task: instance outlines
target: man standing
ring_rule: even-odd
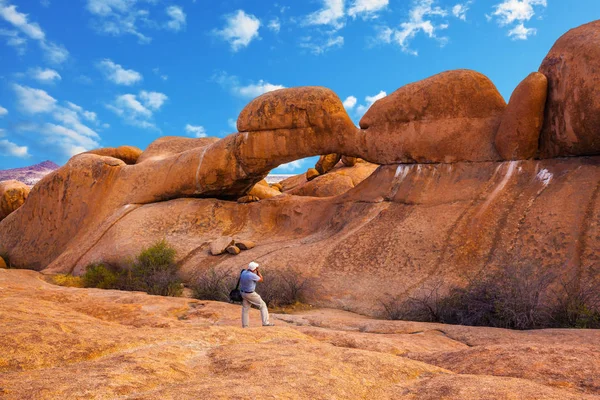
[[[263,277],[259,270],[259,264],[253,261],[248,264],[248,268],[241,273],[240,282],[240,289],[243,300],[242,305],[242,327],[246,328],[249,324],[249,310],[252,304],[260,308],[262,323],[263,326],[273,326],[275,325],[269,322],[269,315],[266,303],[262,299],[255,291],[256,283],[263,281]]]

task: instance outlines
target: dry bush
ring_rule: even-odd
[[[413,296],[406,298],[391,296],[381,300],[384,317],[388,319],[434,322],[478,326],[486,326],[516,329],[529,329],[553,327],[590,328],[600,327],[600,274],[594,270],[588,272],[586,279],[577,278],[567,281],[558,279],[556,274],[549,270],[538,270],[530,265],[513,266],[489,273],[481,274],[471,278],[465,287],[451,287],[443,292],[443,281],[437,281],[421,289]]]
[[[235,288],[239,274],[240,273],[234,274],[231,269],[218,270],[214,268],[210,268],[209,270],[199,276],[194,282],[191,287],[194,299],[229,302],[229,292]]]
[[[293,268],[283,270],[274,270],[262,273],[265,280],[257,285],[257,291],[269,307],[283,307],[292,305],[298,303],[305,302],[307,297],[311,291],[313,283],[311,279],[302,275],[299,270]]]

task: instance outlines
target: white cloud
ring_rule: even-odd
[[[19,109],[26,114],[34,114],[50,112],[55,108],[57,101],[45,91],[40,89],[37,89],[17,84],[13,84],[13,88],[16,92]]]
[[[8,114],[8,110],[5,108],[1,106],[0,107],[0,117],[4,116]]]
[[[357,98],[353,96],[348,96],[343,102],[343,106],[348,110],[352,109],[356,104],[357,102]]]
[[[47,40],[44,32],[39,24],[29,21],[28,15],[18,11],[16,6],[8,4],[4,0],[0,0],[0,17],[7,21],[24,34],[30,38],[38,42],[40,47],[45,53],[47,60],[52,63],[58,64],[62,63],[68,59],[69,53],[64,46],[57,44]],[[1,35],[10,37],[7,40],[7,44],[16,48],[19,54],[23,55],[25,51],[26,39],[22,37],[15,31],[2,30]]]
[[[193,135],[197,138],[202,138],[207,136],[205,128],[202,126],[196,126],[188,124],[185,127],[185,131],[189,134]]]
[[[5,41],[7,45],[13,47],[17,52],[17,54],[21,56],[25,54],[26,50],[27,41],[25,38],[21,37],[18,31],[14,30],[0,29],[0,36],[5,37]]]
[[[513,40],[527,40],[528,37],[537,33],[537,30],[533,28],[526,28],[523,23],[517,24],[514,28],[509,31],[508,36],[513,38]]]
[[[66,102],[68,106],[68,107],[75,111],[85,118],[87,120],[92,122],[96,122],[97,120],[97,114],[94,112],[89,111],[85,110],[80,106],[74,103],[68,101]]]
[[[29,157],[28,148],[27,146],[19,146],[14,143],[4,139],[0,141],[0,153],[4,156],[10,156],[24,158]]]
[[[365,18],[372,18],[376,17],[376,13],[386,8],[389,4],[389,0],[355,0],[352,5],[348,10],[348,15],[354,18],[361,16]]]
[[[302,168],[304,163],[303,160],[296,160],[285,164],[283,164],[277,167],[277,172],[292,172],[298,170]]]
[[[175,31],[179,31],[186,26],[186,15],[181,7],[177,6],[170,6],[166,8],[167,15],[171,18],[166,25],[168,29]]]
[[[164,81],[168,80],[168,75],[160,73],[160,69],[157,67],[152,69],[153,73],[158,76]]]
[[[237,123],[236,119],[230,118],[229,118],[227,122],[229,127],[230,128],[234,131],[237,132]]]
[[[31,77],[39,82],[44,83],[52,83],[56,80],[60,80],[62,79],[60,75],[57,71],[48,68],[44,69],[38,67],[33,69],[29,70],[29,73]]]
[[[466,21],[466,14],[469,9],[469,6],[471,2],[470,1],[462,4],[456,4],[452,9],[452,15],[464,21]]]
[[[495,16],[500,26],[506,26],[515,23],[517,24],[508,32],[508,36],[513,38],[513,40],[525,40],[530,36],[535,34],[536,30],[532,28],[528,28],[524,26],[524,22],[529,21],[535,14],[535,10],[534,6],[547,7],[547,0],[504,0],[504,1],[494,6],[495,10],[492,14],[489,19]]]
[[[133,94],[126,94],[117,96],[113,102],[106,107],[123,118],[125,122],[131,125],[146,129],[159,130],[159,128],[152,122],[153,112],[159,110],[168,97],[162,93],[141,91],[139,97]]]
[[[341,36],[329,36],[323,41],[316,40],[309,36],[301,38],[300,47],[308,49],[314,54],[318,55],[323,53],[333,48],[339,48],[343,46],[344,42],[344,38]]]
[[[29,37],[35,40],[45,40],[45,34],[39,25],[28,21],[28,14],[21,13],[16,9],[17,7],[13,5],[7,5],[3,2],[0,2],[0,17],[1,17],[14,26],[18,28]]]
[[[243,97],[253,98],[268,92],[276,90],[286,88],[281,85],[276,85],[260,80],[255,84],[251,84],[244,86],[237,87],[236,90],[239,95]]]
[[[98,68],[100,68],[104,74],[107,79],[117,84],[129,86],[135,84],[143,79],[142,75],[138,72],[131,69],[125,69],[120,65],[115,63],[109,59],[105,59],[98,63]]]
[[[69,53],[67,49],[63,46],[52,42],[46,41],[41,41],[40,46],[44,51],[46,60],[51,63],[56,64],[61,64],[65,62],[69,57]]]
[[[449,24],[435,24],[431,17],[444,17],[448,15],[448,12],[438,6],[433,7],[436,0],[415,0],[413,6],[409,12],[409,20],[400,24],[399,29],[391,29],[387,27],[383,27],[378,35],[378,39],[386,43],[396,42],[404,52],[414,55],[418,55],[418,51],[412,50],[409,46],[411,41],[417,34],[421,32],[431,38],[435,38],[443,45],[447,40],[447,38],[438,38],[435,31],[446,29]]]
[[[237,76],[229,75],[225,72],[222,72],[212,77],[212,79],[223,87],[229,89],[234,95],[247,98],[253,98],[265,93],[275,90],[286,88],[282,85],[272,84],[263,80],[260,80],[256,83],[252,83],[245,85],[241,84]]]
[[[543,7],[547,7],[547,0],[506,0],[494,6],[495,10],[492,15],[496,16],[498,18],[498,22],[502,25],[508,25],[514,22],[520,22],[529,21],[535,14],[534,6],[538,5]]]
[[[152,39],[139,31],[137,25],[140,20],[148,22],[148,10],[136,9],[136,0],[87,0],[87,10],[98,19],[93,21],[94,27],[98,32],[114,36],[120,36],[128,34],[136,36],[139,42],[143,44],[149,43]]]
[[[235,52],[244,47],[248,46],[252,40],[259,37],[258,33],[261,22],[253,15],[247,14],[242,10],[237,10],[237,12],[226,16],[226,26],[221,30],[214,30],[213,33],[230,43],[232,50]]]
[[[43,90],[14,84],[13,87],[17,96],[17,102],[21,111],[27,114],[46,114],[52,117],[56,123],[47,122],[42,124],[33,123],[28,125],[24,129],[40,134],[44,137],[42,143],[59,151],[64,155],[69,157],[76,153],[98,147],[99,136],[94,130],[82,123],[80,117],[96,121],[95,113],[83,110],[83,108],[71,102],[66,102],[67,107],[62,106],[51,96]]]
[[[281,27],[279,19],[277,17],[269,21],[269,22],[267,26],[269,29],[276,33],[279,33]]]
[[[165,94],[158,92],[153,92],[141,91],[139,95],[141,100],[145,106],[152,110],[157,110],[161,108],[161,107],[168,98]]]
[[[343,19],[344,17],[344,0],[323,0],[323,8],[308,15],[304,21],[306,25],[331,25],[335,30],[341,29],[344,25]]]
[[[362,104],[356,107],[356,112],[358,115],[362,115],[378,100],[386,96],[387,95],[385,91],[380,91],[379,93],[373,96],[366,96],[365,98],[366,104]]]

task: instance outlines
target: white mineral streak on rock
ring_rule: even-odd
[[[508,167],[504,176],[501,181],[494,189],[487,198],[481,207],[480,211],[477,214],[477,218],[488,208],[491,203],[498,195],[504,188],[512,176],[516,168],[518,161],[511,161],[508,163]],[[502,164],[498,167],[500,168],[504,165]]]
[[[553,178],[553,174],[551,173],[546,169],[541,169],[535,177],[545,185],[543,186],[547,186]]]
[[[200,175],[200,171],[202,164],[203,159],[207,149],[212,146],[206,146],[202,151],[199,157],[199,160],[195,179],[196,193],[197,194],[201,192],[199,185],[200,184],[199,179]]]

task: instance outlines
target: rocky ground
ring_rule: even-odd
[[[32,270],[0,270],[0,398],[7,399],[239,399],[245,398],[320,399],[367,398],[450,399],[584,399],[600,397],[600,330],[570,330],[513,331],[434,324],[376,320],[339,310],[319,309],[293,314],[276,314],[271,317],[277,326],[270,328],[259,327],[258,311],[252,309],[250,330],[239,328],[239,306],[222,303],[151,296],[142,293],[60,287],[46,282],[43,275]]]

